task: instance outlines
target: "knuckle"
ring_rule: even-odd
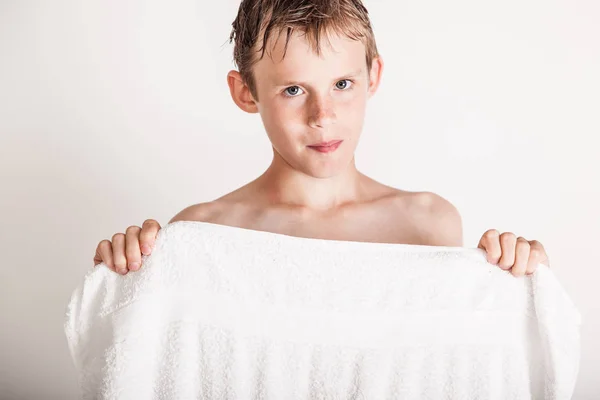
[[[516,241],[516,236],[514,233],[510,232],[505,232],[500,235],[500,239],[502,243],[511,243],[515,241]]]
[[[123,233],[116,233],[112,236],[112,240],[113,242],[117,241],[124,240],[125,236]]]
[[[536,240],[532,240],[530,243],[531,248],[533,249],[535,248],[537,252],[541,253],[544,251],[544,247],[540,242]]]
[[[101,241],[100,241],[97,247],[97,248],[101,250],[101,249],[106,248],[110,248],[111,244],[112,244],[110,240],[105,239]]]
[[[158,222],[156,220],[152,219],[147,219],[143,222],[142,226],[144,230],[145,229],[159,225],[158,224]]]
[[[140,230],[141,232],[141,228],[135,225],[131,225],[133,226],[129,226],[126,230],[126,235],[129,235],[139,233]]]
[[[490,229],[486,231],[483,236],[487,239],[491,239],[496,238],[500,235],[499,231],[496,229]]]
[[[522,240],[517,239],[516,244],[516,251],[518,251],[520,253],[530,253],[530,246],[528,241],[524,239]]]

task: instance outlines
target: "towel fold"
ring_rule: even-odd
[[[540,263],[533,275],[518,278],[487,262],[483,249],[342,241],[306,238],[195,221],[177,221],[160,229],[152,255],[142,256],[143,268],[121,277],[102,264],[90,270],[73,293],[66,310],[65,332],[73,361],[78,371],[82,399],[499,399],[571,399],[579,369],[581,315],[548,267]]]

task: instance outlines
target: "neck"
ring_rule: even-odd
[[[315,212],[333,211],[349,203],[356,203],[366,196],[364,185],[365,176],[356,169],[354,156],[346,167],[332,176],[315,177],[293,168],[274,150],[273,161],[266,171],[257,179],[258,190],[264,195],[270,204],[283,205],[302,208]]]

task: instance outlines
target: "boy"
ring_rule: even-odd
[[[463,246],[461,215],[450,202],[432,192],[412,192],[389,187],[356,170],[354,154],[362,129],[367,100],[377,91],[383,68],[383,61],[377,50],[367,11],[359,0],[242,0],[230,38],[234,43],[234,58],[239,70],[228,72],[227,80],[233,100],[240,109],[249,113],[259,113],[273,148],[273,162],[262,175],[240,188],[213,201],[192,205],[181,211],[169,221],[194,220],[303,237],[355,241],[450,246]],[[478,247],[486,250],[489,261],[518,276],[533,273],[539,262],[549,265],[547,255],[541,243],[492,229],[483,234]],[[114,271],[123,274],[140,269],[141,253],[148,254],[160,227],[156,220],[146,220],[142,227],[130,226],[127,230],[99,243],[93,265],[103,262]]]

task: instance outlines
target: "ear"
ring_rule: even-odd
[[[227,75],[227,80],[231,96],[233,100],[240,109],[249,113],[257,113],[258,111],[257,103],[254,99],[248,87],[243,80],[240,73],[235,70],[231,70]]]
[[[381,56],[376,56],[372,61],[371,69],[369,75],[369,82],[370,80],[368,91],[368,96],[369,98],[376,92],[381,80],[384,65],[383,60]]]

